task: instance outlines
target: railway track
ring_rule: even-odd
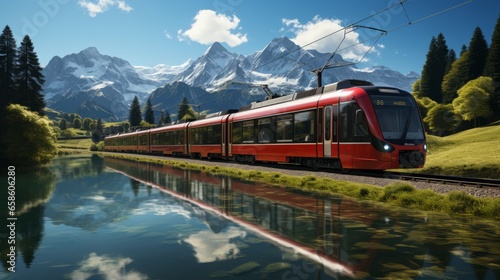
[[[213,165],[247,169],[255,169],[272,172],[280,172],[298,176],[311,175],[315,174],[321,177],[329,177],[338,180],[342,180],[365,183],[382,186],[389,184],[386,180],[403,180],[413,182],[416,184],[427,184],[430,186],[449,185],[450,187],[457,186],[470,192],[470,188],[484,189],[483,196],[500,197],[500,181],[492,179],[483,179],[452,176],[433,175],[413,173],[380,171],[367,171],[363,172],[357,170],[343,171],[328,169],[322,169],[315,171],[310,168],[297,165],[285,164],[273,164],[263,163],[247,164],[221,160],[215,160],[211,161],[181,157],[168,157],[155,155],[137,154],[128,154],[134,156],[138,156],[159,159],[169,159],[188,162],[205,165]],[[103,152],[106,154],[112,154],[123,155],[123,153],[107,152]],[[440,193],[445,193],[450,190],[445,189]],[[435,191],[440,192],[432,187],[431,187]],[[370,179],[362,179],[364,178],[372,178]]]
[[[398,172],[384,172],[384,177],[394,179],[406,180],[411,181],[421,181],[429,183],[435,183],[455,185],[465,186],[484,187],[500,187],[500,180],[479,178],[464,177],[454,176],[434,175],[426,174],[410,173]]]

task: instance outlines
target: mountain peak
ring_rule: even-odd
[[[266,46],[266,50],[268,48],[277,48],[277,47],[286,49],[289,51],[299,48],[294,42],[287,37],[286,36],[282,36],[284,37],[275,38]]]
[[[206,56],[215,55],[220,53],[224,53],[228,52],[226,48],[224,48],[219,42],[215,42],[205,51],[204,55]]]
[[[83,54],[90,57],[101,56],[101,55],[97,49],[96,47],[88,47],[80,52],[80,54]]]

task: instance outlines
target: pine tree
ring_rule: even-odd
[[[437,38],[433,37],[430,44],[429,50],[427,54],[427,58],[422,71],[420,88],[422,97],[428,97],[439,103],[441,102],[442,98],[441,84],[446,71],[446,67],[448,58],[448,48],[444,36],[440,33]]]
[[[450,49],[448,55],[447,60],[447,64],[445,70],[445,76],[451,69],[452,64],[457,60],[455,59],[457,59],[455,51],[452,49]]]
[[[495,88],[494,92],[490,95],[490,103],[492,108],[493,114],[493,120],[500,119],[500,16],[498,17],[492,37],[491,42],[485,67],[484,75],[492,78]]]
[[[38,59],[37,55],[34,51],[34,48],[31,39],[26,35],[21,43],[18,53],[18,68],[16,80],[17,92],[15,100],[18,104],[25,106],[30,110],[37,113],[42,116],[44,115],[45,102],[44,97],[41,93],[43,84],[45,80]]]
[[[172,123],[172,120],[169,112],[167,110],[166,113],[164,117],[164,123],[167,124]]]
[[[140,105],[138,100],[137,96],[135,96],[131,105],[129,115],[129,119],[130,127],[135,127],[140,126],[141,121],[142,121]]]
[[[473,35],[470,42],[468,50],[470,56],[469,73],[469,79],[471,80],[475,79],[479,77],[483,74],[486,62],[488,55],[488,48],[487,43],[480,28],[478,26],[474,31]]]
[[[16,88],[15,84],[17,55],[16,44],[13,34],[9,26],[7,25],[0,36],[0,112],[4,112],[7,105],[14,102],[14,93]]]
[[[179,104],[178,117],[177,115],[178,120],[181,120],[187,113],[190,108],[188,99],[185,97],[184,97],[180,105]]]
[[[150,124],[155,124],[155,121],[153,107],[151,103],[151,99],[149,98],[148,98],[145,109],[145,115],[144,120]]]
[[[492,36],[491,43],[486,63],[485,68],[484,74],[492,78],[495,83],[500,83],[500,16],[499,16]]]

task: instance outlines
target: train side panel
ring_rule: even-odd
[[[192,122],[188,125],[189,145],[189,155],[194,158],[210,158],[208,159],[225,158],[227,155],[226,146],[227,136],[227,120],[230,115],[224,115],[222,116],[218,116]]]
[[[280,104],[248,111],[236,113],[229,117],[229,134],[230,139],[229,144],[228,155],[239,161],[254,162],[254,161],[277,162],[293,162],[297,159],[307,158],[314,159],[317,157],[317,137],[318,133],[317,120],[318,113],[317,108],[317,103],[320,96],[312,96],[296,101],[292,101],[285,104]]]
[[[187,129],[188,123],[178,124],[157,128],[150,130],[150,153],[163,155],[184,156],[188,155]]]

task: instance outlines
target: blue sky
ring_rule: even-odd
[[[0,28],[10,25],[18,45],[25,34],[29,35],[34,43],[41,65],[45,66],[54,55],[63,56],[80,51],[88,47],[97,47],[100,53],[122,58],[137,66],[153,66],[158,64],[179,65],[190,58],[197,59],[213,41],[220,41],[229,51],[246,55],[262,49],[274,38],[286,36],[303,46],[334,32],[338,32],[308,46],[324,52],[334,52],[343,36],[342,28],[354,23],[364,26],[391,31],[376,42],[372,38],[379,33],[371,29],[362,28],[348,32],[341,48],[345,48],[340,54],[357,62],[373,44],[374,46],[360,66],[383,65],[404,73],[411,71],[421,72],[431,38],[442,32],[449,47],[459,53],[462,45],[468,45],[474,29],[479,25],[489,45],[496,21],[500,15],[500,1],[496,0],[409,0],[400,5],[398,0],[317,0],[311,1],[277,0],[185,0],[181,1],[149,0],[0,0]],[[463,3],[467,4],[426,19],[421,19]],[[396,4],[393,8],[377,14],[376,13]],[[406,27],[408,19],[413,23]]]

